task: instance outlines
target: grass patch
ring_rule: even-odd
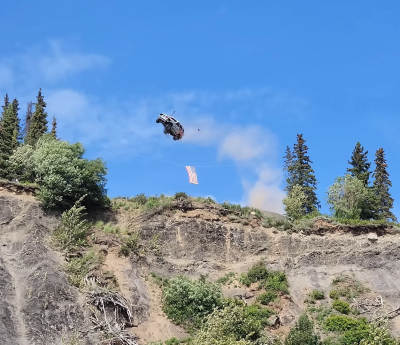
[[[140,233],[141,232],[137,231],[128,236],[128,237],[123,239],[123,243],[124,242],[119,251],[119,256],[123,256],[127,257],[132,252],[137,253],[139,248]]]
[[[66,264],[65,270],[68,275],[68,280],[70,284],[74,286],[79,288],[83,286],[84,282],[84,278],[91,270],[99,267],[104,260],[104,256],[102,254],[96,253],[94,251],[90,251],[81,257],[75,258],[70,259]]]
[[[366,287],[354,278],[344,275],[338,275],[333,281],[334,289],[329,292],[329,297],[333,299],[338,299],[342,297],[349,301],[360,296],[362,294],[370,291],[370,289]]]
[[[219,278],[217,281],[217,283],[224,285],[232,283],[232,279],[236,274],[233,272],[227,272],[224,277]]]
[[[249,287],[252,283],[259,282],[259,289],[263,288],[268,291],[288,293],[288,283],[286,275],[282,272],[278,271],[268,271],[263,260],[254,265],[246,274],[242,274],[239,279],[240,283]]]
[[[278,299],[278,295],[276,293],[269,291],[268,291],[259,295],[256,300],[263,305],[267,305],[271,302],[275,301]]]
[[[344,314],[348,315],[350,312],[350,307],[348,303],[347,302],[336,299],[332,304],[332,308],[343,314]]]

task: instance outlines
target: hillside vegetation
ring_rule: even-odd
[[[331,215],[321,215],[316,190],[317,183],[303,136],[298,134],[293,150],[287,149],[285,159],[286,182],[285,217],[227,202],[217,203],[211,198],[191,197],[182,192],[173,195],[122,197],[111,199],[107,196],[105,163],[101,159],[89,160],[84,158],[85,148],[79,143],[71,144],[56,137],[56,119],[48,131],[44,98],[39,90],[34,112],[28,107],[23,130],[20,125],[18,100],[10,102],[6,95],[0,122],[0,241],[0,273],[4,283],[0,306],[2,315],[11,315],[9,309],[15,308],[8,322],[2,321],[0,330],[9,343],[28,344],[181,344],[250,345],[273,344],[399,344],[397,317],[399,313],[399,234],[400,227],[391,211],[394,202],[389,193],[390,181],[383,149],[376,150],[375,170],[372,174],[363,147],[357,142],[351,158],[348,174],[337,178],[327,192],[326,200],[331,210]],[[25,263],[22,271],[17,270],[18,259]]]

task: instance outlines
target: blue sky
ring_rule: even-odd
[[[198,2],[170,1],[83,1],[22,1],[3,3],[0,25],[0,92],[19,99],[23,117],[28,100],[35,101],[40,86],[47,103],[50,123],[53,115],[57,117],[60,138],[71,142],[80,141],[86,146],[88,158],[102,157],[108,163],[108,195],[167,194],[183,191],[195,196],[212,196],[217,200],[248,204],[268,210],[282,213],[283,186],[282,166],[285,147],[295,144],[297,132],[304,134],[318,182],[318,195],[326,212],[325,193],[336,177],[345,173],[352,150],[358,140],[368,150],[371,162],[378,147],[384,147],[393,186],[391,193],[396,201],[400,196],[399,157],[400,133],[400,39],[399,3],[394,1],[339,1],[331,2],[309,1],[204,1]],[[173,113],[186,129],[185,138],[177,143],[162,133],[162,125],[154,123],[158,113]],[[185,165],[197,166],[199,185],[189,185]],[[395,214],[400,215],[400,208],[395,200]]]

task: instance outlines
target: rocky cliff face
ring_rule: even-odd
[[[0,199],[0,343],[21,345],[36,344],[59,344],[62,332],[77,328],[83,319],[83,314],[78,302],[78,294],[69,285],[65,275],[60,268],[61,260],[49,247],[46,243],[47,235],[57,226],[57,217],[52,215],[45,215],[33,198],[25,195],[13,196],[2,193]]]
[[[133,255],[126,259],[117,255],[120,245],[113,235],[97,232],[94,243],[96,250],[102,250],[106,256],[104,266],[114,270],[122,292],[131,302],[134,319],[130,332],[139,336],[138,343],[143,344],[150,340],[166,339],[171,336],[183,336],[185,332],[180,331],[166,319],[159,307],[159,293],[143,278],[151,272],[169,276],[184,274],[195,276],[206,274],[212,279],[216,279],[228,272],[244,272],[262,257],[270,268],[284,271],[288,276],[290,287],[290,299],[280,313],[283,326],[291,326],[305,307],[304,298],[314,288],[328,291],[335,276],[342,274],[353,276],[368,286],[385,301],[389,308],[399,306],[400,296],[400,233],[392,229],[381,228],[342,228],[328,224],[316,224],[309,234],[287,233],[263,227],[255,216],[244,223],[221,211],[218,206],[199,203],[194,203],[192,208],[185,210],[178,208],[145,216],[120,209],[116,211],[111,222],[124,228],[132,223],[133,228],[140,232],[140,246],[157,247],[157,251],[147,251],[145,255]],[[96,337],[85,332],[93,326],[88,318],[83,294],[69,285],[62,267],[64,260],[61,254],[51,250],[48,237],[58,224],[59,214],[45,214],[33,197],[27,193],[16,194],[4,189],[0,195],[0,344],[61,344],[63,334],[79,331],[86,344],[96,344]],[[224,291],[228,295],[242,292],[243,287]],[[400,331],[397,317],[392,320],[395,333]]]

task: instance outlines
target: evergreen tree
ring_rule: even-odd
[[[289,172],[289,168],[293,163],[293,154],[288,145],[286,148],[284,159],[284,166],[283,170]]]
[[[8,94],[6,94],[4,100],[4,105],[2,106],[3,112],[1,113],[4,113],[8,107],[9,103],[9,99]]]
[[[301,186],[308,200],[303,205],[305,215],[312,212],[319,208],[320,208],[320,203],[316,195],[316,187],[317,181],[314,174],[314,171],[310,164],[312,163],[307,153],[309,148],[305,145],[305,141],[302,134],[297,134],[297,142],[294,146],[293,152],[290,152],[290,150],[286,149],[286,156],[285,167],[288,171],[288,175],[286,180],[287,184],[285,190],[290,193],[295,184]]]
[[[45,107],[48,105],[44,101],[41,91],[41,89],[39,89],[37,100],[35,104],[35,110],[30,120],[29,125],[29,130],[27,136],[27,143],[34,146],[38,140],[43,134],[47,132],[48,128],[47,126],[48,122],[47,119],[47,112],[45,112]]]
[[[22,133],[20,123],[19,115],[18,113],[20,109],[18,100],[15,98],[12,103],[13,118],[15,122],[15,127],[13,137],[13,141],[15,141],[15,145],[13,145],[13,151],[19,144],[19,143],[22,139]]]
[[[27,111],[26,111],[24,127],[23,131],[24,139],[25,143],[27,143],[27,138],[29,131],[30,122],[33,114],[32,113],[32,109],[33,103],[31,102],[29,102],[27,106]]]
[[[383,148],[381,148],[376,151],[375,157],[375,162],[376,166],[375,170],[373,174],[374,179],[373,185],[374,189],[379,200],[379,205],[377,209],[377,214],[378,218],[383,219],[390,219],[393,221],[398,221],[394,215],[391,211],[393,204],[394,200],[389,192],[389,187],[392,187],[392,183],[389,179],[389,174],[387,171],[387,165]]]
[[[369,170],[371,163],[368,162],[368,156],[367,158],[368,151],[364,152],[364,149],[358,141],[352,153],[351,161],[347,161],[353,168],[347,168],[347,172],[351,172],[351,176],[355,176],[363,182],[364,186],[368,186],[369,184],[370,171]]]
[[[56,130],[57,124],[55,116],[53,116],[52,127],[51,133],[53,134],[55,138],[57,138],[56,134]]]
[[[18,103],[14,101],[13,103],[5,102],[5,104],[8,104],[1,116],[0,121],[0,178],[9,178],[9,169],[8,160],[12,154],[14,149],[16,149],[18,145],[19,121],[17,115]],[[17,108],[13,108],[16,106]]]

